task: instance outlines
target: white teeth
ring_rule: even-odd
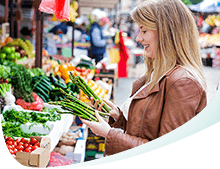
[[[149,47],[151,45],[145,45],[145,48]]]

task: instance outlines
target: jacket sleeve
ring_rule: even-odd
[[[106,46],[107,42],[105,39],[101,39],[101,33],[99,29],[98,28],[94,28],[91,34],[93,42],[93,44],[97,47],[102,47]]]
[[[111,117],[110,116],[109,123],[113,128],[111,128],[107,136],[106,141],[105,155],[110,155],[118,153],[135,147],[142,144],[146,143],[150,140],[139,138],[141,137],[132,136],[124,133],[120,130],[114,128],[120,128],[126,131],[126,128],[127,122],[121,110],[119,108],[120,114],[119,119],[116,121]]]
[[[126,131],[126,127],[127,121],[124,116],[122,111],[121,111],[119,107],[118,106],[119,113],[120,111],[120,115],[118,119],[118,120],[113,119],[115,118],[109,117],[109,122],[108,122],[110,126],[115,128],[119,128],[125,131]]]
[[[189,78],[181,78],[172,84],[167,91],[165,95],[165,99],[163,111],[161,117],[159,137],[177,128],[185,123],[191,119],[199,113],[206,105],[206,93],[196,82]]]
[[[191,79],[187,78],[184,78],[179,80],[172,84],[170,88],[167,90],[164,105],[163,111],[161,117],[160,126],[160,130],[158,136],[159,137],[175,129],[185,123],[192,118],[203,109],[206,105],[206,95],[204,91],[199,88],[197,84]],[[112,128],[109,132],[106,139],[106,149],[105,154],[109,155],[121,152],[138,146],[145,143],[149,142],[149,140],[127,134],[121,132],[116,129]]]

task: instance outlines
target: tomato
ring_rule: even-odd
[[[32,148],[29,146],[30,147],[25,148],[24,152],[31,152]]]
[[[22,146],[24,146],[24,148],[28,147],[29,145],[30,144],[26,143]]]
[[[14,141],[13,144],[15,147],[19,144],[18,143]]]
[[[7,145],[8,150],[9,149],[10,149],[14,148],[10,145]]]
[[[16,139],[15,142],[19,143],[21,141],[18,139]]]
[[[35,145],[33,146],[32,147],[32,151],[33,151],[39,147]]]
[[[22,145],[23,147],[24,143],[23,142],[19,142],[18,146]]]
[[[18,150],[15,148],[14,149],[14,154],[16,154]]]
[[[28,140],[25,141],[27,142],[25,143],[30,144],[30,141]]]
[[[12,145],[13,142],[11,141],[6,141],[6,144],[11,145]]]
[[[30,142],[30,144],[34,145],[34,144],[38,142],[35,138],[32,138]]]
[[[5,140],[9,141],[13,141],[14,140],[10,137],[9,137]]]
[[[18,150],[24,150],[24,146],[20,145],[16,147]]]
[[[9,151],[12,155],[15,154],[13,150],[11,149],[9,149]]]
[[[23,138],[19,141],[25,143],[26,143],[27,140]]]
[[[33,145],[39,147],[40,147],[40,142],[38,142]]]

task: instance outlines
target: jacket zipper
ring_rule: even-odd
[[[143,117],[145,113],[147,106],[150,100],[151,96],[150,96],[144,110],[144,112],[143,112],[141,121],[140,126],[138,137],[140,137],[140,133],[143,120]]]

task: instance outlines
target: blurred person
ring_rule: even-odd
[[[140,31],[135,39],[144,46],[144,53],[146,68],[146,73],[133,83],[132,93],[121,108],[109,101],[105,100],[107,104],[111,107],[110,115],[108,123],[102,119],[98,113],[103,105],[100,105],[91,98],[90,99],[96,110],[96,116],[99,122],[92,122],[81,118],[82,122],[86,124],[91,129],[93,133],[106,138],[105,147],[105,155],[110,155],[124,151],[149,142],[162,136],[172,131],[185,123],[194,117],[203,110],[207,103],[206,92],[206,82],[204,77],[198,41],[198,30],[191,11],[187,8],[181,0],[159,0],[155,1],[147,0],[131,11],[131,15],[134,21],[138,24]],[[121,131],[115,128],[121,128]]]
[[[111,23],[108,17],[102,17],[98,22],[94,22],[91,26],[90,30],[90,34],[91,50],[91,54],[93,59],[94,57],[96,64],[102,60],[104,55],[106,52],[106,45],[112,43],[112,41],[113,40],[109,39],[106,40],[102,33],[103,29],[103,28],[106,24],[110,24],[111,26]]]

